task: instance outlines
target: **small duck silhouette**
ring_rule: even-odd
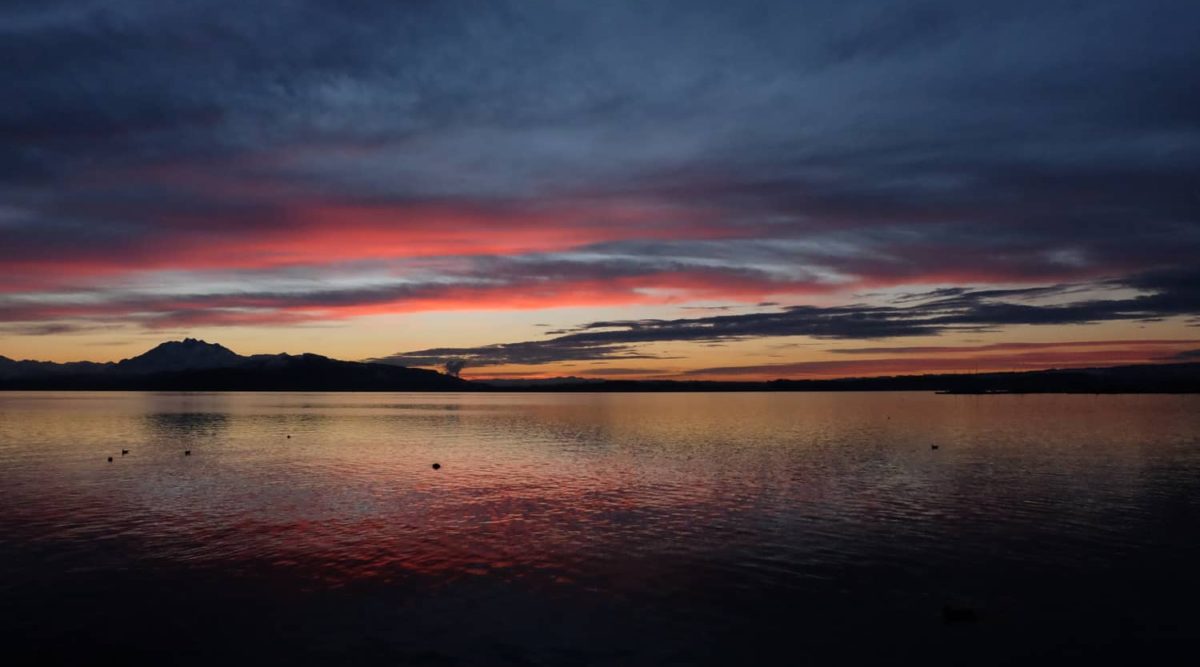
[[[940,446],[938,445],[931,445],[931,450],[939,450]]]
[[[432,469],[434,470],[438,470],[442,467],[439,462],[437,464],[436,462],[432,464]]]
[[[184,453],[185,456],[190,456],[191,454],[191,450],[185,450]]]
[[[122,449],[121,451],[121,455],[124,456],[128,454],[130,450],[126,449]]]
[[[108,462],[111,463],[113,462],[113,457],[109,456],[107,459]]]

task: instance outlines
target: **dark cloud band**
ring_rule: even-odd
[[[792,336],[822,339],[867,340],[937,335],[953,332],[978,332],[1016,325],[1080,325],[1100,322],[1200,315],[1200,271],[1152,272],[1117,282],[1120,287],[1134,287],[1147,292],[1125,298],[1075,300],[1068,303],[1029,303],[1030,298],[1044,299],[1057,294],[1078,294],[1079,285],[1066,285],[1053,288],[937,290],[911,298],[918,302],[905,305],[858,305],[831,307],[795,306],[776,311],[665,320],[598,321],[546,340],[470,348],[446,348],[398,354],[382,361],[401,364],[424,365],[440,363],[448,357],[465,360],[468,365],[541,364],[570,360],[638,358],[638,344],[682,341],[699,342]]]

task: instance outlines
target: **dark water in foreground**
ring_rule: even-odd
[[[420,394],[0,394],[0,653],[48,663],[143,662],[165,664],[310,664],[547,665],[784,664],[912,661],[971,664],[1165,658],[1190,643],[1199,619],[1200,396],[941,396],[925,394],[442,395]],[[946,625],[940,614],[945,603],[978,609],[979,622]]]

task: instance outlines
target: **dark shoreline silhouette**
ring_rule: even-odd
[[[90,362],[58,364],[50,362],[14,361],[0,356],[0,389],[19,390],[138,390],[179,391],[469,391],[477,388],[467,381],[431,370],[408,368],[383,364],[342,361],[314,354],[241,356],[219,345],[193,339],[164,343],[142,355],[119,362],[101,364]]]
[[[1200,363],[1179,363],[1175,364],[1152,364],[1070,369],[1053,369],[1017,372],[961,374],[935,374],[807,380],[782,379],[765,381],[585,380],[555,384],[536,384],[522,385],[517,381],[505,381],[505,387],[490,387],[492,391],[565,392],[660,392],[819,391],[824,392],[915,391],[973,395],[1059,393],[1125,394],[1148,393],[1200,393]]]
[[[1116,393],[1200,393],[1200,363],[1179,363],[968,374],[934,374],[828,379],[754,381],[557,379],[553,380],[467,380],[435,371],[378,363],[342,361],[314,354],[241,356],[219,345],[193,339],[163,343],[145,354],[119,362],[100,363],[86,362],[65,363],[16,361],[0,356],[0,390],[314,391],[478,391],[501,392],[725,392],[758,391],[924,391],[951,394]]]

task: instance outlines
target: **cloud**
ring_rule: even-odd
[[[1016,325],[1080,325],[1101,322],[1200,314],[1200,272],[1192,271],[1147,273],[1106,285],[1150,291],[1125,298],[1084,298],[1062,303],[1037,303],[1053,296],[1080,295],[1080,285],[1009,289],[940,289],[912,298],[905,305],[792,306],[776,311],[662,320],[625,320],[592,322],[545,340],[482,347],[402,353],[383,360],[397,364],[424,365],[440,363],[444,356],[469,357],[473,366],[508,364],[542,364],[562,361],[633,357],[639,344],[682,341],[709,342],[787,336],[848,340],[896,338],[985,331]],[[860,348],[858,352],[883,351],[902,353],[925,351],[950,352],[950,348]],[[1022,344],[975,349],[1021,349]]]
[[[538,341],[498,344],[477,347],[449,348],[435,348],[399,354],[373,361],[408,366],[430,366],[443,365],[449,360],[455,360],[473,368],[508,364],[537,365],[556,363],[566,361],[657,359],[663,357],[637,352],[633,346],[601,343],[579,343],[553,339],[546,341]]]
[[[495,310],[634,303],[670,303],[701,298],[754,298],[773,293],[821,293],[829,288],[807,278],[776,275],[764,270],[676,262],[660,263],[632,260],[595,261],[584,258],[539,256],[460,258],[426,264],[357,264],[342,272],[329,267],[298,269],[293,273],[259,271],[218,275],[202,272],[179,272],[171,281],[143,287],[136,285],[99,292],[85,289],[49,294],[0,294],[0,322],[41,322],[56,320],[135,323],[150,328],[197,325],[288,325],[306,322],[337,321],[373,314],[438,310],[485,309]]]
[[[811,306],[709,319],[624,323],[609,329],[617,344],[775,334],[841,338],[899,337],[1022,323],[1074,323],[1195,313],[1194,295],[1183,285],[1133,283],[1192,265],[1200,247],[1195,184],[1200,180],[1200,49],[1192,33],[1200,8],[1187,1],[1014,2],[967,8],[956,2],[538,2],[421,3],[296,1],[171,3],[117,0],[106,2],[9,2],[0,9],[0,83],[13,103],[0,107],[1,316],[7,322],[66,327],[66,320],[137,322],[149,327],[274,325],[343,320],[357,315],[445,308],[509,308],[721,301],[795,303],[798,296],[843,296],[841,307]],[[978,291],[983,285],[1091,284],[1106,277],[1151,295],[1049,306]],[[911,292],[949,284],[941,305],[859,305],[849,292]],[[276,290],[295,271],[337,276],[354,287]],[[166,298],[146,294],[180,271],[198,279]],[[238,278],[248,281],[236,291],[211,287]]]
[[[930,346],[840,348],[829,350],[837,354],[862,355],[877,355],[944,354],[1057,349],[1068,348],[1102,348],[1123,347],[1127,348],[1176,346],[1194,341],[1174,339],[1136,339],[1134,340],[1109,340],[1050,342],[1009,342],[978,345]]]
[[[922,357],[914,356],[868,359],[820,361],[699,368],[682,372],[683,377],[737,377],[767,379],[790,378],[874,376],[954,372],[1003,372],[1060,368],[1094,367],[1157,362],[1162,360],[1135,346],[1125,350],[1117,347],[1101,350],[1073,351],[1066,349],[978,355],[964,358],[939,356]]]
[[[67,323],[57,322],[30,324],[0,325],[0,331],[11,335],[28,336],[42,336],[72,334],[92,331],[100,327],[90,327]]]

